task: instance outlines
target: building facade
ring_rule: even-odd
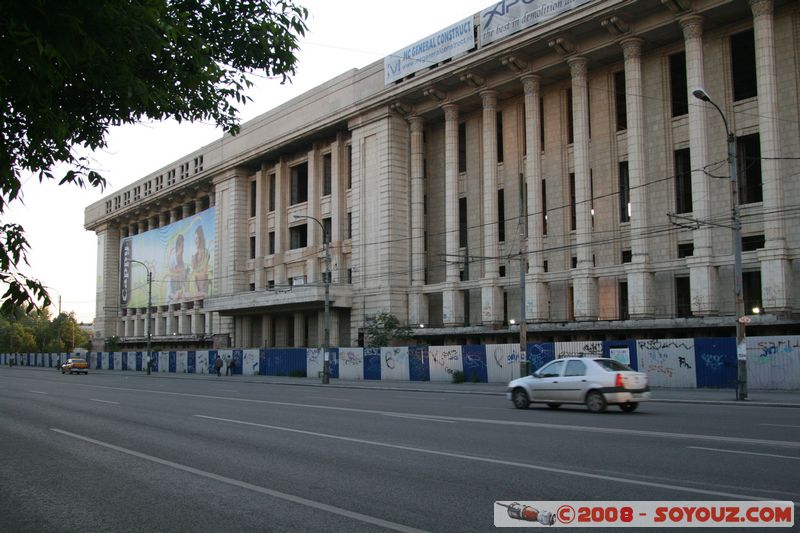
[[[733,335],[735,294],[732,202],[738,202],[741,224],[743,294],[752,334],[798,334],[800,233],[792,231],[800,216],[800,4],[781,0],[545,0],[537,2],[502,2],[363,69],[348,72],[243,125],[237,137],[226,136],[86,208],[86,228],[98,234],[96,339],[116,337],[122,346],[143,346],[150,316],[152,341],[160,346],[221,347],[316,346],[324,341],[325,272],[330,270],[330,343],[341,346],[358,345],[371,318],[386,311],[413,328],[416,343],[515,342],[523,313],[529,341]],[[738,187],[732,191],[725,127],[735,136]],[[203,225],[214,238],[200,243],[196,228]],[[697,87],[709,94],[713,104],[692,96]],[[151,273],[149,301],[143,298],[146,273]],[[325,237],[330,244],[330,263],[325,262]]]

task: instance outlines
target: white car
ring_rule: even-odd
[[[542,402],[553,408],[557,408],[564,404],[585,404],[590,412],[603,412],[609,404],[617,405],[625,412],[633,412],[638,408],[639,402],[650,400],[650,392],[647,374],[635,371],[620,362],[606,358],[586,358],[575,357],[558,359],[547,364],[531,375],[510,381],[506,397],[519,409],[527,409],[530,403]]]

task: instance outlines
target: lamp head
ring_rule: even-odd
[[[693,89],[692,93],[694,97],[702,101],[709,102],[710,98],[703,88],[698,87],[698,88]]]

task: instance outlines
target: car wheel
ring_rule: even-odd
[[[512,402],[516,408],[521,409],[528,409],[530,402],[529,397],[526,391],[522,388],[518,388],[513,390],[512,397]]]
[[[560,408],[561,404],[559,403],[548,403],[547,406],[552,409],[556,409]]]
[[[639,404],[639,402],[627,402],[619,405],[620,409],[624,412],[629,413],[629,412],[633,412],[638,408]]]
[[[593,413],[599,413],[605,411],[607,403],[604,397],[601,392],[595,391],[590,391],[586,397],[586,405],[589,411]]]
[[[65,372],[62,368],[61,372],[63,376],[65,373]]]

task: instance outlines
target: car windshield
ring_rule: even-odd
[[[83,363],[86,361],[82,359],[70,359],[69,362],[76,363]]]
[[[609,372],[626,371],[632,371],[632,368],[626,365],[615,360],[609,359],[596,359],[595,361],[600,367]]]

